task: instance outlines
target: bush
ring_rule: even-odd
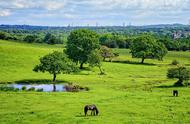
[[[177,60],[173,60],[171,64],[174,65],[178,65],[179,63]]]
[[[66,85],[65,86],[66,91],[70,92],[74,92],[83,91],[81,90],[85,91],[89,91],[89,88],[87,87],[82,87],[78,85],[74,85],[71,83],[70,83]]]
[[[15,88],[14,91],[17,91],[15,92],[19,91],[19,88]]]
[[[14,87],[11,87],[3,85],[4,86],[0,86],[0,91],[14,91],[15,90]]]
[[[35,90],[38,92],[43,92],[43,88],[41,88],[39,89]]]
[[[26,90],[26,86],[22,86],[21,90],[22,89],[24,92]]]
[[[29,91],[35,91],[35,87],[32,87],[27,90]]]

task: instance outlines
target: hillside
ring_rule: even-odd
[[[172,66],[170,64],[172,60],[177,59],[181,64],[185,64],[186,66],[190,66],[190,52],[169,52],[163,61],[151,60],[145,60],[145,64],[137,64],[141,60],[132,58],[130,57],[129,50],[123,49],[113,49],[121,54],[120,56],[114,60],[116,62],[103,62],[103,68],[105,69],[106,75],[99,75],[98,69],[96,68],[85,70],[79,73],[67,75],[68,74],[62,74],[58,75],[57,79],[63,82],[72,82],[80,85],[89,87],[89,91],[73,93],[63,92],[50,93],[26,92],[4,92],[0,91],[0,123],[12,123],[16,124],[37,123],[41,124],[43,123],[60,124],[64,123],[73,124],[80,123],[93,124],[110,123],[108,124],[125,123],[172,123],[190,123],[190,110],[189,106],[190,100],[189,87],[171,87],[176,80],[170,80],[166,78],[167,69]],[[52,76],[47,73],[36,73],[32,71],[34,66],[39,63],[39,58],[46,54],[56,50],[62,51],[64,46],[60,45],[32,44],[22,43],[0,40],[0,82],[2,83],[19,81],[24,80],[33,80],[52,79]],[[100,112],[100,116],[90,117],[92,116],[84,117],[83,114],[83,108],[85,104],[97,104]],[[172,90],[176,88],[179,92],[179,97],[172,97]]]

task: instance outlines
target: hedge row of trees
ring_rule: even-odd
[[[39,33],[27,34],[17,33],[19,34],[15,33],[9,33],[1,31],[0,32],[0,39],[6,40],[10,40],[21,41],[31,43],[40,43],[55,44],[62,44],[64,43],[66,39],[65,36],[53,34],[54,33],[43,33],[45,32]]]
[[[100,36],[100,44],[103,45],[104,45],[110,48],[129,48],[130,46],[130,45],[134,39],[140,35],[133,36],[129,36],[131,37],[127,36],[111,34],[104,34]],[[190,50],[190,37],[184,38],[175,39],[175,40],[169,37],[158,36],[152,35],[156,38],[156,42],[160,42],[164,44],[168,50],[183,51]]]
[[[21,30],[16,31],[12,30],[14,31],[0,31],[0,39],[22,41],[30,43],[36,42],[37,43],[57,44],[66,44],[68,35],[69,35],[68,32],[62,32],[56,31],[48,32],[48,30],[46,31],[19,31]],[[100,45],[102,45],[106,46],[110,48],[130,48],[130,45],[133,40],[137,37],[139,36],[139,34],[133,35],[128,35],[116,33],[102,33],[104,34],[99,34],[99,39]],[[183,51],[190,50],[190,37],[185,37],[173,40],[171,36],[165,36],[154,34],[155,39],[156,37],[157,42],[161,42],[165,45],[168,50]]]

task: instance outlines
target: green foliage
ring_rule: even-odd
[[[182,84],[184,80],[189,80],[190,76],[190,72],[189,69],[185,68],[187,67],[180,66],[176,68],[172,68],[168,69],[167,76],[167,77],[172,79],[173,78],[177,78],[178,80],[175,85],[181,86],[184,84]]]
[[[35,35],[28,35],[24,38],[24,42],[25,41],[29,43],[31,43],[36,42],[37,36]]]
[[[103,61],[105,61],[106,58],[110,58],[114,57],[114,55],[111,49],[106,46],[101,46],[100,51],[101,56],[103,57]]]
[[[176,59],[172,61],[171,64],[174,65],[178,65],[179,63]]]
[[[62,43],[61,39],[60,39],[54,35],[50,33],[47,33],[44,38],[44,42],[45,42],[49,44],[61,44]]]
[[[35,91],[39,92],[43,92],[43,88],[40,88]]]
[[[130,44],[131,38],[128,38],[123,35],[113,34],[102,34],[101,36],[100,34],[100,38],[99,41],[100,39],[100,44],[106,46],[110,48],[129,48]]]
[[[22,89],[24,92],[26,90],[26,86],[22,86],[21,90]]]
[[[102,59],[102,57],[99,50],[98,50],[91,52],[92,53],[88,56],[88,60],[89,66],[93,67],[96,66],[99,68],[100,72],[100,74],[104,74],[104,72],[102,68],[101,69],[102,63],[101,65]]]
[[[4,85],[1,85],[0,87],[0,91],[15,91],[15,88],[13,87],[8,86]]]
[[[0,31],[0,39],[7,39],[7,33]]]
[[[167,50],[163,44],[159,42],[156,42],[156,40],[153,36],[147,35],[142,35],[138,37],[137,37],[132,43],[130,48],[131,52],[133,58],[142,58],[141,64],[142,63],[144,63],[144,59],[150,58],[151,59],[155,59],[162,60],[165,55],[166,55],[167,51]]]
[[[68,40],[66,48],[66,53],[68,54],[69,58],[73,60],[73,61],[77,63],[79,62],[81,65],[80,64],[80,69],[82,69],[84,63],[87,63],[89,54],[91,54],[91,52],[99,48],[99,38],[97,33],[93,31],[86,29],[80,29],[72,31],[68,37]]]
[[[32,87],[27,90],[28,91],[35,91],[35,87]]]
[[[75,65],[67,56],[67,55],[61,52],[54,51],[54,52],[44,56],[45,57],[40,58],[40,64],[35,66],[33,70],[33,71],[38,72],[39,72],[39,71],[44,73],[45,72],[50,72],[48,73],[53,74],[53,81],[55,81],[56,75],[62,73],[69,73],[77,71],[77,69]]]

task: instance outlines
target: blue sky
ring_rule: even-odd
[[[72,25],[76,26],[96,25],[97,22],[99,26],[100,25],[110,25],[108,26],[117,25],[122,25],[124,22],[127,26],[130,22],[133,25],[140,25],[163,24],[180,23],[184,24],[188,24],[190,17],[190,0],[0,0],[0,24],[23,24],[36,25],[59,26],[63,26]]]

